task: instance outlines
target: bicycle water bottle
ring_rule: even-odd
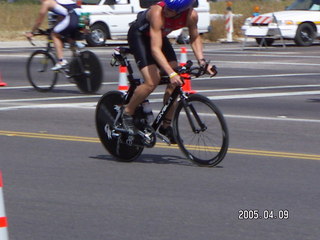
[[[154,119],[153,113],[152,110],[150,103],[148,99],[147,99],[142,102],[143,111],[146,117],[147,122],[150,126],[153,123]]]

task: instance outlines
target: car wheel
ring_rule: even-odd
[[[273,38],[265,38],[263,44],[263,46],[271,46],[273,44],[274,40]],[[258,45],[260,45],[263,39],[264,38],[256,38],[256,41]]]
[[[90,28],[90,34],[88,34],[86,40],[89,46],[104,46],[107,38],[107,30],[105,26],[101,24],[98,23],[93,25]]]
[[[314,41],[316,36],[315,31],[315,30],[311,24],[307,23],[300,24],[297,30],[296,35],[294,39],[294,42],[299,46],[311,46]]]

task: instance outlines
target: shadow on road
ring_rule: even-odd
[[[138,158],[132,162],[139,163],[143,163],[162,164],[170,164],[186,166],[194,167],[198,167],[198,166],[187,159],[179,156],[167,155],[144,154],[143,154]],[[91,156],[90,158],[94,159],[110,161],[119,162],[121,162],[109,155],[98,155],[96,156]],[[215,166],[215,168],[222,168],[222,166]]]

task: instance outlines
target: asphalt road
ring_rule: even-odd
[[[94,121],[95,105],[102,94],[110,90],[116,90],[118,85],[118,70],[108,65],[113,47],[91,48],[98,55],[104,67],[104,85],[97,94],[88,95],[82,94],[62,77],[53,91],[48,93],[39,93],[29,86],[25,72],[25,63],[33,48],[0,48],[0,68],[2,79],[8,86],[0,88],[0,166],[4,181],[4,196],[6,213],[9,223],[10,240],[103,240],[133,240],[212,239],[232,240],[237,239],[250,240],[279,239],[284,240],[319,239],[320,207],[319,203],[320,157],[319,139],[320,127],[320,66],[319,45],[301,48],[288,44],[286,48],[279,46],[259,49],[251,46],[242,51],[240,43],[230,44],[205,44],[205,55],[218,66],[219,75],[213,79],[201,78],[192,81],[192,88],[212,99],[224,113],[230,130],[230,149],[224,160],[215,168],[198,167],[189,162],[175,146],[170,147],[160,144],[151,149],[146,149],[137,161],[130,163],[117,162],[107,153],[97,138]],[[158,110],[163,88],[159,87],[150,98],[154,111]]]

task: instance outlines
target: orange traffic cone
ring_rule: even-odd
[[[184,79],[184,84],[182,88],[184,92],[191,93],[196,93],[196,91],[191,89],[191,79],[189,74],[183,74],[181,75]],[[182,66],[186,65],[187,61],[187,48],[185,47],[181,47],[180,64],[180,66]]]
[[[2,188],[3,186],[1,170],[0,173],[0,239],[3,240],[8,240],[8,228],[7,230],[8,224],[5,212],[4,201]]]
[[[129,89],[127,81],[127,77],[126,75],[127,71],[127,67],[125,66],[120,66],[119,69],[119,81],[118,90],[121,91],[125,92],[126,91]]]
[[[7,83],[3,82],[2,79],[2,75],[0,71],[0,87],[5,86],[7,86]]]

